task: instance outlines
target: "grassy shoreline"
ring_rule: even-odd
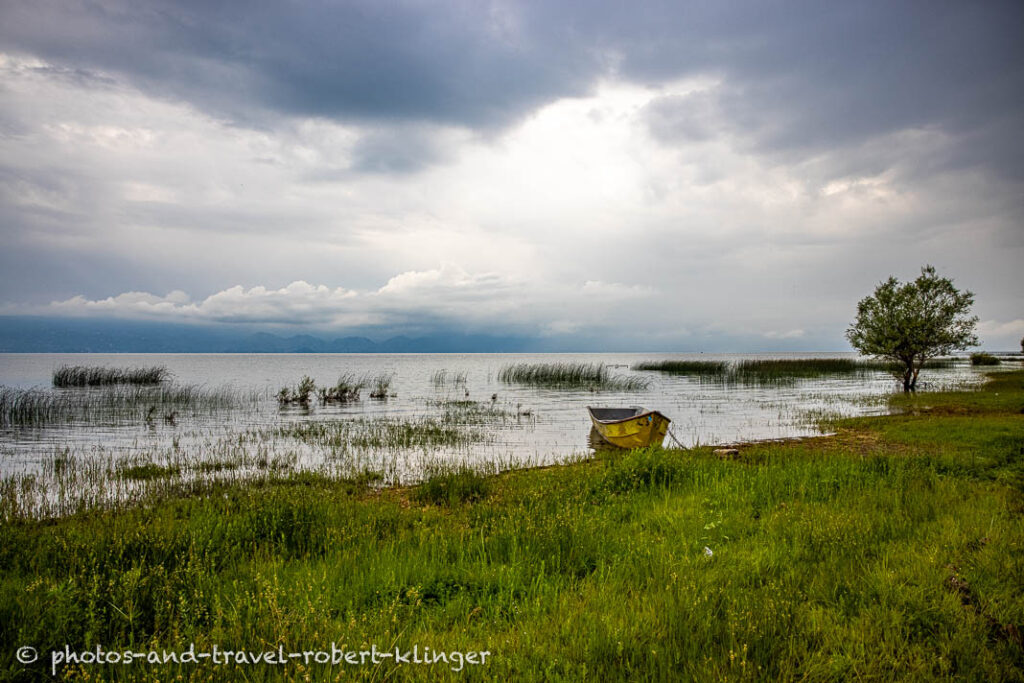
[[[95,511],[44,522],[19,522],[0,525],[0,678],[31,680],[47,678],[49,650],[76,649],[202,649],[299,650],[366,647],[491,652],[485,665],[467,665],[457,673],[445,664],[287,665],[82,665],[62,669],[64,679],[220,680],[245,674],[248,680],[362,679],[443,680],[1020,680],[1024,673],[1024,372],[998,373],[982,390],[893,397],[894,415],[839,420],[835,437],[743,445],[738,460],[721,461],[707,448],[684,451],[653,449],[479,479],[471,471],[441,472],[421,488],[374,488],[371,476],[343,481],[302,474],[221,486],[115,513]],[[13,653],[26,645],[46,655],[33,665],[18,664]]]

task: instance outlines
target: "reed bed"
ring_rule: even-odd
[[[51,423],[102,420],[149,421],[161,416],[166,417],[182,410],[198,413],[234,408],[259,399],[255,394],[248,395],[229,388],[209,388],[193,385],[164,384],[155,386],[111,385],[92,387],[87,391],[77,392],[0,387],[0,426],[40,426]]]
[[[973,366],[994,366],[1002,364],[999,358],[991,354],[983,352],[978,352],[970,354],[970,361]]]
[[[499,372],[498,380],[505,383],[529,385],[552,388],[574,388],[594,390],[604,390],[635,391],[647,389],[651,385],[646,378],[635,376],[612,376],[607,366],[601,363],[542,363],[538,364],[518,363],[504,366]]]
[[[174,466],[166,466],[153,463],[146,463],[135,465],[125,466],[120,469],[120,475],[126,479],[143,481],[167,477],[176,477],[181,475],[181,468]]]
[[[277,393],[276,397],[280,406],[297,404],[308,408],[312,394],[316,389],[315,382],[308,376],[304,376],[295,387],[284,387]],[[321,393],[321,401],[324,397]]]
[[[451,384],[457,386],[466,384],[468,374],[464,371],[450,371],[446,369],[442,369],[432,373],[431,382],[435,388],[442,388]]]
[[[118,449],[95,448],[85,453],[67,446],[42,455],[39,471],[8,475],[0,478],[0,519],[8,522],[59,517],[87,511],[122,510],[149,504],[169,497],[197,495],[209,492],[212,486],[258,482],[301,474],[295,453],[274,454],[251,432],[235,440],[225,439],[188,452],[171,447],[125,457]],[[330,464],[321,464],[320,473],[332,476],[347,476],[348,471]]]
[[[442,412],[440,419],[444,424],[463,425],[473,425],[506,426],[512,424],[523,425],[521,404],[516,411],[508,404],[499,404],[496,399],[486,402],[468,400],[448,400],[428,400],[426,405],[439,408]],[[528,411],[525,417],[532,417],[532,413]]]
[[[874,361],[863,361],[852,359],[826,359],[811,358],[803,359],[744,360],[737,363],[733,369],[736,374],[742,377],[752,377],[762,381],[789,378],[818,377],[841,374],[862,374],[879,370],[881,365]]]
[[[181,447],[177,443],[140,452],[127,453],[121,448],[67,446],[40,451],[36,457],[37,467],[0,476],[0,522],[37,520],[105,510],[125,510],[153,505],[167,498],[206,496],[220,487],[302,483],[314,478],[338,482],[351,481],[380,487],[421,480],[471,467],[466,461],[453,460],[455,449],[490,438],[483,429],[450,424],[436,419],[306,423],[278,429],[253,428],[211,440],[199,440],[196,433]],[[531,461],[493,460],[472,463],[471,468],[480,475],[531,465]],[[7,454],[0,448],[0,459]]]
[[[926,369],[946,369],[953,368],[957,363],[955,358],[943,358],[941,359],[934,359],[926,361],[923,367]],[[894,367],[894,364],[889,364],[890,368]]]
[[[327,387],[319,389],[319,395],[321,402],[348,402],[360,400],[360,392],[366,385],[365,380],[357,379],[353,373],[342,373],[333,387]]]
[[[295,404],[308,408],[313,395],[316,394],[321,403],[344,403],[360,401],[363,388],[371,387],[370,399],[382,400],[394,395],[389,392],[394,375],[387,373],[358,377],[353,373],[342,373],[333,386],[318,388],[314,380],[305,375],[295,387],[283,387],[277,394],[277,400],[281,407]]]
[[[895,373],[900,371],[900,365],[883,360],[809,358],[786,359],[741,360],[737,362],[719,361],[683,360],[646,361],[633,366],[634,370],[650,371],[698,377],[702,380],[755,384],[789,383],[799,379],[807,379],[843,375],[853,376],[868,375],[879,372]],[[925,369],[944,369],[952,367],[956,363],[951,359],[935,359],[925,363]]]
[[[378,400],[384,400],[395,395],[390,390],[393,379],[393,374],[382,374],[374,376],[366,376],[363,381],[371,390],[369,395],[371,399]]]
[[[661,361],[648,361],[635,364],[631,369],[642,371],[657,371],[669,374],[698,375],[719,375],[726,374],[730,368],[730,363],[722,361],[676,360],[665,360]]]
[[[59,388],[104,386],[111,385],[155,385],[160,384],[169,379],[170,373],[166,367],[160,366],[133,368],[124,368],[97,366],[74,366],[64,365],[54,370],[52,378],[53,386]]]
[[[457,425],[441,420],[431,418],[400,419],[387,419],[302,422],[281,427],[276,430],[275,435],[292,438],[306,444],[335,453],[351,450],[386,450],[393,451],[416,448],[447,447],[458,447],[486,441],[488,434],[482,429]]]
[[[199,465],[196,469],[182,470],[155,464],[144,464],[110,471],[81,468],[52,479],[27,474],[0,478],[0,519],[7,522],[50,519],[103,511],[124,511],[155,504],[166,499],[208,495],[219,487],[262,484],[273,481],[284,482],[310,475],[308,470],[292,468],[268,467],[252,470],[233,469],[212,471]],[[346,473],[323,466],[316,472],[321,476],[343,479]]]

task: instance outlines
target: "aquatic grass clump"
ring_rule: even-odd
[[[242,405],[246,400],[244,395],[229,388],[212,389],[193,385],[164,384],[155,386],[109,385],[89,388],[80,392],[56,391],[0,387],[0,426],[39,426],[58,422],[91,421],[98,420],[151,421],[157,412],[172,423],[180,409],[194,413],[230,409]],[[258,396],[251,394],[247,400],[256,401]]]
[[[954,367],[958,364],[955,358],[939,358],[937,359],[931,359],[926,361],[922,367],[926,369],[949,369]]]
[[[866,363],[855,359],[815,358],[806,358],[804,359],[786,359],[744,360],[739,362],[738,367],[739,371],[750,371],[779,374],[805,374],[809,375],[857,372],[863,369]]]
[[[371,388],[369,395],[371,399],[378,400],[384,400],[391,396],[395,396],[390,391],[390,387],[394,376],[390,374],[382,374],[374,376],[368,376],[364,378],[365,385]]]
[[[316,389],[315,382],[307,375],[302,378],[297,386],[293,388],[284,387],[277,393],[277,399],[280,406],[297,404],[308,408],[312,394]]]
[[[366,450],[395,450],[431,447],[457,447],[485,441],[489,436],[481,429],[466,427],[431,418],[409,419],[367,419],[302,422],[279,427],[273,435],[296,439],[303,443],[335,452],[353,449]]]
[[[805,358],[803,359],[786,359],[742,360],[735,364],[734,371],[739,377],[751,377],[763,381],[800,377],[818,377],[837,374],[857,374],[873,370],[871,361],[860,361],[853,359],[837,359]]]
[[[467,380],[467,373],[464,371],[450,371],[446,369],[442,369],[432,373],[431,382],[435,388],[442,388],[446,386],[450,383],[456,386],[465,385]]]
[[[365,385],[365,381],[359,380],[351,373],[343,373],[339,377],[334,386],[319,389],[319,398],[322,403],[337,402],[342,403],[356,401],[360,400],[360,392]]]
[[[542,363],[536,364],[519,363],[503,366],[498,375],[498,380],[502,382],[556,388],[574,388],[596,390],[610,390],[633,391],[647,389],[650,384],[646,378],[633,376],[611,376],[608,367],[601,363]]]
[[[697,377],[702,380],[746,384],[784,384],[793,382],[798,379],[810,379],[841,375],[852,376],[869,375],[876,372],[894,373],[900,370],[899,366],[888,361],[881,360],[838,358],[788,358],[784,359],[749,359],[734,361],[677,360],[647,361],[634,365],[633,370],[650,371]],[[927,362],[925,368],[946,369],[953,367],[954,361],[950,359],[938,359]]]
[[[402,449],[422,447],[455,447],[485,441],[487,436],[482,430],[455,426],[429,418],[422,418],[413,420],[371,420],[359,421],[358,425],[359,429],[351,435],[350,444],[358,448],[373,449],[385,448],[390,449]]]
[[[126,456],[122,449],[91,448],[86,452],[74,447],[63,447],[41,455],[39,470],[0,474],[0,522],[61,517],[87,511],[126,510],[167,498],[207,495],[218,487],[230,485],[259,485],[272,481],[291,486],[317,480],[337,481],[350,479],[356,484],[381,480],[382,474],[370,471],[362,462],[301,463],[296,453],[272,454],[263,444],[264,435],[251,430],[237,438],[204,443],[198,450],[181,450],[176,446],[156,449]]]
[[[206,387],[198,385],[188,385],[171,384],[153,388],[131,387],[120,391],[116,389],[100,394],[113,407],[120,403],[137,404],[160,407],[166,406],[210,410],[234,408],[246,402],[256,402],[259,398],[258,392],[241,392],[228,387]]]
[[[1002,364],[999,358],[991,354],[984,352],[977,352],[970,355],[970,361],[973,366],[994,366]]]
[[[593,363],[563,363],[539,364],[520,363],[503,366],[498,375],[498,380],[507,383],[531,384],[536,385],[578,385],[583,386],[599,384],[607,381],[609,376],[608,370],[603,364]]]
[[[76,366],[62,365],[53,372],[52,380],[53,386],[58,388],[102,386],[123,384],[146,385],[154,385],[159,384],[169,379],[170,373],[166,367],[159,366],[136,368],[121,368],[98,366]]]
[[[117,471],[117,475],[126,479],[140,481],[144,481],[167,477],[175,477],[180,475],[181,471],[180,467],[172,465],[162,465],[155,463],[144,463],[123,467]]]
[[[465,399],[467,400],[428,400],[426,405],[440,407],[443,411],[442,421],[446,423],[467,424],[491,424],[499,422],[504,423],[515,416],[512,412],[498,405],[496,399],[487,403]]]
[[[729,372],[730,363],[723,361],[683,360],[665,360],[661,361],[647,361],[638,363],[632,366],[632,370],[647,371],[656,371],[668,374],[699,375],[723,375]]]
[[[35,389],[24,389],[0,387],[0,426],[23,425],[35,425],[53,422],[67,418],[71,401],[64,397],[51,392]]]
[[[333,386],[317,388],[315,381],[307,375],[302,378],[295,388],[284,387],[278,392],[277,399],[280,406],[297,405],[308,408],[314,392],[321,403],[346,403],[360,401],[362,388],[371,387],[370,398],[379,400],[388,398],[393,375],[387,373],[359,378],[353,373],[342,373]]]

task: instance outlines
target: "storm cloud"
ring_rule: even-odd
[[[0,38],[8,50],[37,56],[63,68],[66,77],[96,78],[95,73],[115,74],[155,97],[180,99],[216,115],[254,125],[269,114],[369,121],[413,120],[485,129],[510,125],[547,102],[590,93],[601,78],[655,85],[700,75],[722,83],[713,118],[766,151],[803,151],[855,142],[905,129],[936,127],[952,135],[971,136],[976,155],[965,154],[960,163],[988,163],[1008,173],[1020,173],[1019,120],[1024,108],[1024,53],[1019,36],[1024,10],[1019,3],[825,3],[803,2],[696,3],[654,2],[639,8],[618,3],[381,2],[136,2],[112,0],[88,2],[14,1],[3,4]],[[692,107],[681,99],[682,117]]]
[[[857,299],[888,274],[911,278],[928,261],[976,293],[985,344],[1010,347],[1019,328],[1024,205],[1024,50],[1018,37],[1024,10],[1019,3],[819,3],[411,2],[11,2],[0,7],[0,299],[9,311],[185,318],[357,329],[378,324],[548,334],[615,335],[590,293],[632,292],[637,324],[670,347],[698,329],[843,347],[842,334]],[[465,300],[462,290],[411,288],[403,297],[388,294],[408,273],[464,273],[481,296]]]

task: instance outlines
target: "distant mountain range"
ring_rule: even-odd
[[[832,338],[810,336],[799,339],[773,339],[760,336],[707,333],[674,340],[660,340],[626,330],[613,336],[591,338],[585,334],[538,337],[438,332],[423,336],[388,336],[386,331],[376,340],[361,336],[337,336],[329,333],[293,334],[276,330],[277,334],[254,328],[224,324],[191,324],[113,319],[24,316],[0,316],[0,353],[470,353],[703,352],[726,353],[824,351],[830,350],[849,351],[848,347]]]
[[[0,316],[0,352],[11,353],[352,353],[451,353],[544,351],[535,340],[504,336],[470,335],[457,333],[412,338],[400,335],[379,342],[357,335],[328,339],[307,334],[287,336],[221,327],[152,322],[19,316]]]

